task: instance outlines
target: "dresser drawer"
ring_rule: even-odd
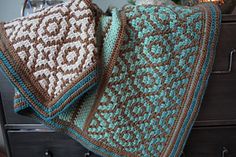
[[[236,37],[235,39],[236,31],[236,23],[223,23],[218,45],[217,50],[216,56],[213,69],[213,72],[210,77],[207,88],[202,104],[197,120],[197,124],[200,122],[220,121],[223,123],[226,121],[236,121],[236,51],[231,55],[232,49],[235,48],[236,50]],[[232,66],[231,72],[225,72],[229,69],[230,59],[232,55]],[[218,73],[223,71],[223,73]]]
[[[236,127],[211,127],[207,128],[194,128],[191,132],[187,142],[184,150],[183,157],[236,157]]]
[[[66,157],[100,157],[89,151],[77,142],[63,134],[60,133],[47,131],[43,132],[27,131],[29,132],[23,131],[8,131],[9,141],[12,157]]]

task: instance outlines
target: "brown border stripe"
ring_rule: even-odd
[[[120,51],[120,47],[123,41],[123,37],[125,32],[126,20],[126,18],[124,12],[123,12],[120,14],[121,18],[121,28],[119,32],[118,33],[118,38],[113,50],[112,55],[111,53],[111,58],[108,64],[109,66],[104,73],[103,77],[98,89],[96,98],[95,103],[92,108],[92,109],[89,114],[88,117],[85,122],[83,131],[87,131],[87,130],[92,119],[94,115],[97,111],[98,105],[103,93],[104,93],[105,88],[109,78],[111,74],[116,61],[118,55]]]

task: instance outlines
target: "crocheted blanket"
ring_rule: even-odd
[[[96,74],[97,59],[95,58],[97,53],[95,33],[95,22],[94,18],[95,14],[90,3],[85,0],[81,1],[77,0],[51,7],[26,17],[19,18],[10,22],[0,24],[0,48],[1,68],[16,88],[29,104],[34,111],[43,118],[52,118],[67,108],[89,89],[95,85],[97,79]]]
[[[211,70],[213,64],[215,48],[219,31],[220,19],[220,12],[215,4],[206,4],[193,7],[185,7],[172,4],[164,4],[160,5],[127,5],[120,11],[113,9],[110,16],[106,15],[101,15],[98,23],[96,36],[98,43],[97,48],[102,52],[99,56],[97,72],[99,74],[98,85],[93,87],[85,92],[77,102],[70,101],[71,105],[51,118],[45,118],[38,112],[24,94],[9,72],[13,65],[6,61],[7,53],[12,53],[1,48],[1,67],[16,88],[15,105],[15,110],[20,113],[37,119],[49,126],[65,133],[79,142],[90,150],[102,156],[127,156],[131,157],[156,156],[165,157],[180,156],[183,147],[198,112]],[[19,73],[22,78],[25,75]],[[18,73],[14,73],[15,77]],[[22,64],[15,64],[18,66]]]

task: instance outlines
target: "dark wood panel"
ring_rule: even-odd
[[[214,122],[214,125],[217,124],[217,121],[227,121],[236,122],[236,52],[233,56],[232,72],[225,74],[212,74],[209,80],[207,89],[202,104],[197,120],[197,123],[201,122],[204,124],[211,121]],[[236,37],[235,39],[236,31],[236,23],[226,23],[222,25],[222,29],[214,65],[214,71],[223,71],[228,69],[229,65],[230,52],[234,47],[236,50]]]
[[[198,121],[212,121],[219,120],[217,121],[225,120],[223,121],[236,119],[236,73],[234,74],[222,76],[218,76],[216,75],[211,77],[209,81],[207,90],[203,100],[197,120]]]
[[[191,132],[190,136],[186,144],[184,152],[183,157],[236,157],[236,127],[207,127],[205,128],[194,128]]]
[[[7,138],[7,133],[4,126],[6,122],[5,121],[5,115],[4,115],[2,102],[1,95],[0,96],[0,130],[1,128],[0,132],[0,136],[3,136],[0,138],[4,141],[1,141],[2,146],[1,144],[0,146],[1,150],[0,151],[3,153],[5,154],[3,155],[10,156],[9,145]],[[1,157],[1,153],[0,152],[0,157]]]
[[[16,124],[21,123],[21,124],[38,123],[30,118],[16,114],[14,111],[13,106],[14,89],[13,87],[10,83],[0,71],[0,91],[2,98],[2,103],[5,115],[6,123],[12,124]]]
[[[9,141],[9,142],[11,146],[11,151],[12,157],[44,157],[46,152],[48,152],[49,156],[47,157],[84,157],[87,152],[88,154],[88,150],[86,149],[81,145],[79,143],[63,134],[52,131],[43,131],[39,132],[31,131],[8,131]],[[91,151],[89,157],[100,157],[92,153]]]
[[[236,20],[236,15],[234,14],[223,14],[222,17],[222,21],[223,23],[230,22],[235,22]]]
[[[216,51],[216,56],[214,65],[213,70],[222,70],[227,69],[228,65],[229,56],[230,52],[232,49],[236,49],[236,37],[235,39],[236,31],[236,22],[232,22],[228,23],[223,23],[221,26],[220,36],[219,39]]]

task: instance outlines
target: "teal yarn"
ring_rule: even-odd
[[[192,8],[173,5],[157,6],[137,6],[131,5],[123,8],[127,19],[126,33],[116,62],[103,93],[100,98],[100,102],[87,128],[88,134],[91,138],[97,141],[103,141],[102,147],[116,148],[116,153],[121,156],[179,156],[184,145],[178,141],[185,141],[189,130],[188,125],[181,125],[182,121],[179,117],[181,116],[187,118],[190,126],[192,124],[191,117],[195,117],[197,108],[201,101],[195,102],[202,97],[204,90],[198,90],[206,87],[206,80],[201,79],[209,77],[209,72],[213,62],[205,56],[214,56],[214,47],[206,50],[203,55],[201,50],[213,45],[215,45],[216,39],[214,36],[218,34],[218,28],[220,17],[217,8],[212,4]],[[192,100],[185,100],[192,91],[195,95]],[[199,59],[204,62],[203,68],[198,69],[200,65]],[[211,11],[209,16],[202,8],[206,8]],[[207,25],[209,21],[218,21],[212,25]],[[201,82],[198,86],[193,86],[195,81]],[[198,80],[199,74],[195,74],[201,69],[200,77],[201,81]],[[215,40],[211,40],[207,41],[208,35]],[[174,133],[177,130],[181,130],[179,135]],[[203,32],[207,28],[212,31],[208,32]],[[183,115],[184,111],[188,114]],[[176,137],[177,141],[173,141]]]
[[[84,91],[83,96],[79,97],[76,101],[72,101],[70,106],[55,116],[49,119],[43,117],[35,111],[29,102],[25,100],[17,89],[15,99],[15,111],[37,119],[50,127],[65,133],[80,143],[88,149],[101,156],[122,157],[120,156],[135,157],[161,157],[166,156],[173,157],[180,156],[185,144],[187,138],[198,112],[207,83],[213,63],[217,38],[219,33],[220,19],[220,13],[218,8],[212,4],[206,4],[193,7],[185,7],[172,4],[164,4],[160,5],[127,5],[120,10],[114,9],[109,14],[101,14],[96,24],[100,53],[98,58],[101,63],[98,69],[100,78],[95,85]],[[94,75],[95,71],[88,74],[88,79]],[[4,63],[7,64],[3,56],[1,56]],[[8,71],[12,70],[10,66]]]

